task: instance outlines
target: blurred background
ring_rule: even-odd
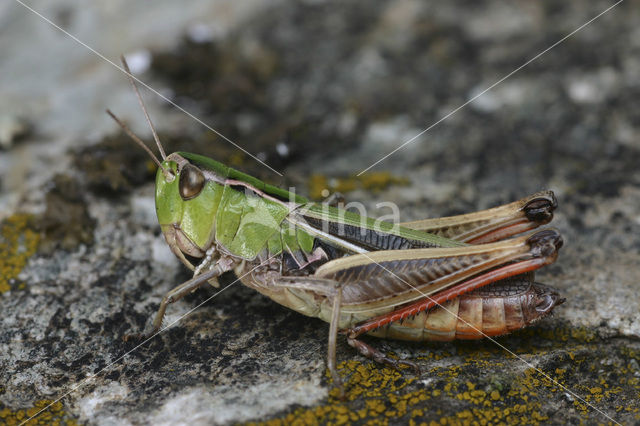
[[[130,348],[119,342],[120,335],[142,327],[166,291],[189,277],[163,242],[155,217],[153,195],[154,165],[103,111],[108,107],[150,142],[150,131],[125,75],[115,67],[124,53],[136,77],[229,139],[225,140],[147,89],[140,88],[167,152],[185,150],[209,156],[269,182],[319,200],[335,190],[367,205],[372,216],[383,213],[375,205],[383,200],[398,203],[404,220],[463,213],[506,203],[542,189],[554,189],[560,204],[554,223],[567,241],[556,264],[539,273],[540,280],[558,288],[568,301],[536,331],[502,341],[613,418],[637,422],[639,354],[640,154],[640,13],[637,0],[620,3],[560,43],[562,39],[612,6],[615,2],[426,2],[405,0],[387,2],[275,1],[99,2],[10,0],[0,4],[0,296],[0,405],[12,420],[53,400],[87,372],[99,370]],[[506,354],[490,344],[413,345],[375,341],[385,350],[421,360],[429,374],[417,379],[405,373],[388,386],[389,374],[354,354],[347,345],[339,346],[339,358],[355,392],[347,404],[328,397],[324,368],[326,324],[304,318],[238,286],[193,315],[61,403],[53,417],[92,423],[149,422],[203,419],[219,423],[264,419],[337,421],[340,410],[365,410],[359,421],[384,414],[389,422],[470,418],[511,422],[518,408],[528,421],[607,421],[596,411],[558,387],[526,381],[525,366],[512,358],[504,376]],[[205,291],[173,306],[174,319],[214,293]],[[402,412],[396,401],[423,397]],[[575,369],[575,356],[583,358],[582,370]],[[618,373],[637,379],[621,382]],[[461,364],[460,378],[450,370]],[[479,389],[476,399],[463,395]],[[376,163],[409,140],[407,145]]]

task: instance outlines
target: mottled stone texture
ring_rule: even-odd
[[[163,334],[140,346],[120,340],[125,333],[139,331],[154,313],[164,293],[190,276],[167,249],[154,217],[153,164],[118,131],[103,111],[108,106],[147,136],[146,124],[125,78],[117,70],[15,2],[0,5],[0,135],[0,423],[21,422],[64,395],[37,421],[74,421],[91,424],[221,424],[249,421],[320,423],[372,422],[377,424],[431,421],[457,424],[619,422],[628,424],[640,421],[640,283],[640,78],[640,13],[634,4],[624,2],[464,107],[456,109],[610,6],[609,2],[368,2],[200,1],[154,4],[119,0],[103,4],[33,1],[33,7],[113,60],[120,53],[130,53],[141,78],[283,174],[278,176],[182,113],[160,103],[158,96],[144,92],[168,151],[182,149],[211,156],[281,186],[321,194],[322,184],[343,190],[348,200],[363,201],[372,216],[389,213],[375,203],[389,200],[401,206],[403,221],[459,213],[499,205],[544,188],[554,189],[560,203],[553,225],[566,237],[557,263],[538,273],[538,280],[557,287],[568,300],[551,317],[531,328],[493,342],[424,343],[367,340],[387,352],[418,362],[422,375],[385,369],[355,354],[342,340],[337,355],[348,393],[344,402],[329,390],[325,363],[327,324],[292,313],[224,276],[225,292],[206,287],[169,308],[166,324],[195,309]],[[351,177],[455,110],[452,115],[374,167],[372,179]]]

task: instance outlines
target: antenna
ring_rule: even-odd
[[[125,59],[124,55],[121,55],[120,58],[127,76],[130,82],[133,87],[140,105],[143,111],[147,121],[150,127],[155,141],[157,145],[163,160],[166,159],[166,154],[161,144],[158,136],[153,125],[141,96],[138,89],[133,76]],[[126,132],[126,128],[122,127],[124,128]]]
[[[128,136],[142,148],[146,151],[158,166],[162,169],[165,176],[171,176],[173,173],[169,170],[165,168],[148,146],[136,135],[129,129],[127,125],[122,122],[114,113],[107,109],[106,111],[114,120],[125,132]]]

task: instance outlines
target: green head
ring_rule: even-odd
[[[224,176],[217,174],[215,170],[200,167],[189,160],[187,153],[174,153],[165,158],[158,170],[156,177],[156,188],[155,201],[158,220],[166,240],[174,254],[187,266],[193,269],[195,265],[190,258],[202,258],[215,241],[215,230],[217,211],[223,191]],[[220,172],[225,172],[221,167]]]
[[[166,240],[174,254],[187,266],[194,270],[194,266],[189,257],[201,258],[212,245],[215,237],[215,223],[216,213],[223,187],[218,182],[225,174],[225,167],[218,163],[209,168],[208,174],[199,167],[190,163],[189,156],[176,153],[167,156],[155,130],[126,61],[122,55],[121,60],[126,74],[135,92],[150,127],[161,157],[162,163],[139,137],[135,135],[130,129],[109,110],[106,111],[138,145],[144,149],[159,167],[156,178],[156,210],[159,222]],[[221,175],[217,180],[215,174],[219,171]],[[216,170],[216,165],[220,167]]]
[[[252,260],[262,251],[267,249],[268,241],[280,232],[281,223],[293,207],[306,200],[222,164],[204,156],[182,152],[178,152],[170,155],[162,162],[156,176],[156,212],[165,238],[173,251],[184,264],[193,269],[194,265],[190,258],[202,258],[211,247],[219,248],[236,257]]]
[[[139,137],[135,135],[130,129],[109,110],[106,111],[138,145],[144,149],[159,167],[156,178],[156,212],[164,235],[172,251],[187,266],[194,270],[194,265],[188,257],[200,258],[205,256],[207,250],[212,244],[215,237],[215,220],[217,207],[222,193],[222,186],[215,179],[215,167],[211,167],[210,176],[206,176],[205,172],[189,162],[188,156],[177,153],[167,156],[158,137],[125,59],[122,55],[121,60],[128,78],[133,87],[152,132],[162,160],[161,162]],[[224,165],[219,172],[224,176]]]
[[[146,151],[159,167],[156,178],[156,212],[165,238],[174,254],[187,266],[192,269],[212,248],[211,255],[220,248],[226,253],[235,257],[251,260],[266,248],[270,239],[279,231],[280,225],[292,206],[307,202],[307,200],[228,167],[207,157],[183,152],[177,152],[167,156],[161,144],[124,58],[122,58],[124,68],[137,96],[151,129],[159,151],[162,163],[154,154],[134,133],[111,112],[106,110],[131,138]]]

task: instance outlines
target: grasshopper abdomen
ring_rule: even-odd
[[[549,315],[555,306],[564,302],[556,290],[548,286],[532,281],[532,277],[527,274],[498,282],[468,293],[444,303],[439,307],[419,313],[400,322],[392,322],[367,334],[378,337],[417,341],[433,341],[472,340],[503,335],[523,328]]]

